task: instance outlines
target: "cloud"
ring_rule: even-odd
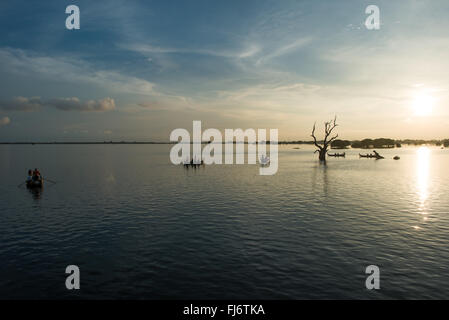
[[[220,49],[212,49],[208,48],[204,49],[198,49],[167,47],[159,47],[138,43],[140,44],[119,44],[118,46],[124,49],[139,53],[144,55],[155,54],[171,54],[175,53],[188,54],[192,54],[214,56],[228,58],[242,59],[250,57],[256,54],[260,51],[259,47],[253,44],[242,48],[238,50]]]
[[[96,112],[100,112],[109,111],[115,109],[115,104],[114,99],[108,97],[100,100],[90,100],[83,102],[74,96],[73,98],[51,99],[53,100],[48,101],[48,105],[49,105],[63,111],[71,111]]]
[[[9,73],[16,75],[29,77],[32,75],[38,75],[40,79],[53,81],[55,79],[62,82],[87,84],[115,92],[148,95],[158,95],[154,88],[154,84],[144,79],[126,75],[112,70],[95,70],[95,66],[83,60],[79,59],[56,56],[43,56],[31,51],[27,51],[19,49],[5,48],[0,48],[0,67]]]
[[[280,46],[264,56],[263,56],[256,61],[256,65],[259,65],[272,59],[280,57],[284,55],[292,52],[304,46],[310,42],[312,38],[308,37],[305,37],[307,38],[300,38],[289,43]]]
[[[137,105],[145,109],[150,110],[163,110],[164,108],[160,102],[155,102],[151,101],[153,102],[148,102],[138,103]]]
[[[11,100],[0,101],[0,109],[11,111],[23,111],[27,112],[36,111],[44,107],[52,107],[64,111],[96,112],[101,112],[110,111],[115,109],[115,103],[114,99],[107,97],[100,100],[95,100],[81,101],[78,97],[64,98],[56,98],[44,101],[39,97],[25,98],[27,97],[17,97]]]
[[[2,117],[4,118],[0,118],[0,128],[1,126],[5,126],[9,124],[10,124],[11,121],[9,117]]]
[[[42,101],[41,101],[40,97],[33,97],[29,98],[23,97],[16,97],[11,100],[7,101],[0,101],[0,109],[6,110],[9,111],[20,111],[29,112],[38,110],[42,105]]]

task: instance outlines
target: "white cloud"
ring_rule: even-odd
[[[213,56],[228,58],[233,58],[240,59],[247,58],[253,56],[259,52],[260,50],[259,46],[253,44],[253,45],[246,46],[238,50],[220,49],[209,48],[199,49],[180,48],[170,47],[158,47],[150,45],[140,44],[120,44],[119,47],[130,51],[137,52],[144,55],[157,54],[183,53],[188,54],[208,55]]]
[[[256,65],[259,65],[268,61],[275,58],[280,57],[286,54],[294,51],[304,46],[310,42],[311,38],[309,37],[305,37],[307,38],[300,38],[291,42],[274,49],[267,54],[263,56],[256,61]]]

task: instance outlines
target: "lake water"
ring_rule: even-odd
[[[187,170],[169,163],[170,145],[0,145],[0,298],[94,298],[181,299],[355,299],[449,298],[449,150],[431,147],[380,150],[386,160],[359,159],[357,150],[348,150],[346,159],[329,159],[326,166],[319,164],[311,146],[279,146],[279,172],[273,176],[259,176],[258,165],[215,165]],[[25,179],[26,169],[38,167],[44,176],[58,183],[47,183],[40,194],[17,186]],[[81,291],[65,289],[65,267],[72,264],[79,266],[81,273]],[[367,290],[365,269],[369,264],[380,267],[380,290]],[[400,155],[401,161],[392,160],[393,155]]]

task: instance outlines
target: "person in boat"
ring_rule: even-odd
[[[380,156],[380,154],[375,150],[373,150],[373,152],[376,158],[382,158],[382,156]]]
[[[26,181],[27,184],[31,182],[33,178],[33,174],[31,169],[28,170],[28,175]]]
[[[36,167],[35,170],[34,169],[32,180],[35,181],[40,181],[41,179],[41,175],[38,169]]]

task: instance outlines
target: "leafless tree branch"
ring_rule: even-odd
[[[334,140],[338,138],[338,134],[335,135],[329,139],[329,138],[334,130],[338,125],[336,121],[337,121],[337,115],[333,120],[324,123],[324,133],[325,135],[323,140],[323,144],[322,146],[319,144],[315,135],[316,127],[316,121],[313,127],[312,134],[311,136],[314,138],[314,143],[317,148],[316,152],[314,153],[319,152],[319,157],[321,161],[325,161],[326,157],[326,154],[329,146]]]

